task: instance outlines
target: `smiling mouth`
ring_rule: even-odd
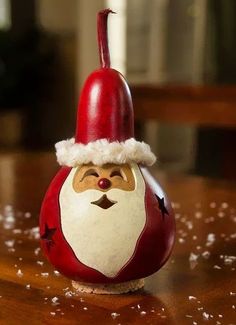
[[[91,202],[91,204],[97,205],[98,206],[103,209],[107,209],[111,207],[118,202],[116,201],[112,201],[108,199],[106,194],[104,194],[99,200]]]

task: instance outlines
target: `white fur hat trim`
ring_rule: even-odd
[[[121,164],[133,162],[139,163],[145,165],[150,166],[154,164],[156,160],[156,156],[152,153],[149,145],[143,142],[136,141],[133,137],[123,142],[110,142],[106,139],[97,140],[93,142],[87,144],[75,143],[75,138],[70,139],[58,142],[55,146],[56,150],[56,154],[58,163],[63,166],[74,167],[83,164],[93,163],[95,165],[101,166],[108,163]]]

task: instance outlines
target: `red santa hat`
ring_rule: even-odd
[[[141,164],[150,166],[156,161],[156,157],[151,151],[149,145],[143,142],[137,141],[134,137],[134,123],[132,99],[128,85],[123,76],[117,71],[110,68],[110,62],[107,38],[107,16],[111,11],[108,9],[98,14],[98,39],[101,65],[100,69],[95,71],[88,77],[82,90],[78,106],[77,123],[75,138],[56,143],[56,153],[59,164],[64,166],[73,167],[78,165],[92,163],[99,166],[109,163],[120,164],[135,162]]]

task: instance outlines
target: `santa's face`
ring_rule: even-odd
[[[137,242],[145,226],[146,220],[146,216],[144,199],[145,193],[145,184],[141,173],[136,163],[129,164],[117,165],[109,164],[99,167],[95,166],[91,164],[77,167],[72,169],[61,189],[59,197],[62,231],[66,240],[72,249],[78,260],[87,266],[93,268],[108,277],[115,277],[119,272],[131,258],[135,251]]]

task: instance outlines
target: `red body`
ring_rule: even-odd
[[[174,242],[175,227],[174,216],[170,203],[160,187],[147,171],[142,171],[146,185],[145,197],[146,219],[146,224],[136,244],[136,247],[133,255],[127,263],[119,272],[117,276],[113,278],[108,278],[101,273],[81,263],[75,255],[64,237],[61,227],[61,222],[59,200],[59,195],[63,184],[70,172],[71,168],[67,167],[62,167],[50,185],[43,202],[40,219],[40,230],[42,247],[46,255],[55,268],[68,277],[75,280],[93,283],[117,283],[145,277],[157,271],[166,261],[170,255]],[[45,233],[49,234],[46,237]]]

